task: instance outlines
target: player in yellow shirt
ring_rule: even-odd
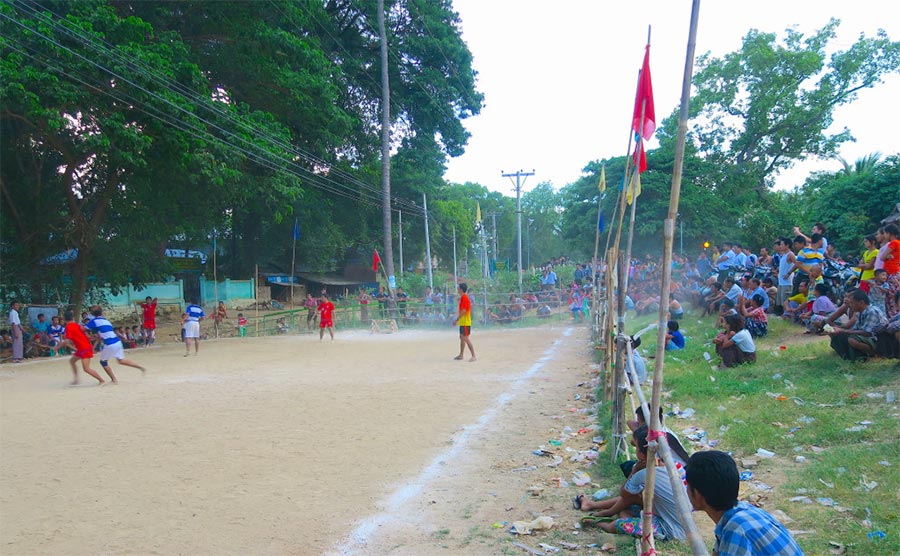
[[[476,357],[473,345],[470,339],[471,328],[472,324],[472,308],[471,301],[467,293],[468,287],[466,283],[460,283],[458,287],[458,292],[460,297],[458,315],[454,322],[458,324],[459,328],[460,346],[460,352],[458,356],[453,359],[458,360],[463,359],[466,346],[468,346],[471,355],[470,362],[476,361]]]

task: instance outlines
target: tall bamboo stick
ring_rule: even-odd
[[[668,313],[668,301],[671,279],[671,266],[675,224],[678,211],[687,123],[689,116],[690,94],[700,0],[693,0],[687,49],[683,77],[681,101],[669,209],[664,225],[663,272],[660,293],[660,304],[658,316],[659,328],[658,333],[651,406],[649,412],[650,431],[661,431],[659,415],[663,378],[666,325]],[[678,474],[674,472],[667,442],[655,442],[650,445],[648,452],[648,461],[655,461],[656,451],[660,452],[666,465],[683,525],[695,556],[707,556],[706,547],[691,515],[692,508]],[[645,512],[643,519],[644,530],[653,531],[650,526],[652,507],[652,487],[655,483],[655,466],[648,464],[645,485]],[[642,540],[642,551],[646,553],[653,550],[652,536]],[[648,511],[646,503],[649,492],[650,504]]]

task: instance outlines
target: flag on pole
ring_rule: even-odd
[[[637,173],[642,173],[647,170],[647,165],[646,154],[643,147],[643,142],[639,134],[635,133],[635,149],[633,155],[633,163]]]
[[[601,173],[600,180],[598,186],[599,192],[602,193],[605,191],[606,187],[605,169],[605,165],[604,165],[602,166],[601,167]]]
[[[604,216],[601,210],[599,217],[598,228],[598,229],[601,234],[604,230],[605,226]]]
[[[378,265],[380,264],[381,260],[377,251],[375,248],[373,257],[372,270],[375,272],[379,271],[378,270]]]
[[[299,217],[296,217],[293,229],[293,239],[296,240],[300,239]]]
[[[482,217],[480,207],[480,203],[477,203],[476,208],[476,216],[475,220],[476,226],[480,224],[482,220]]]
[[[632,176],[631,181],[627,189],[626,198],[628,205],[631,205],[634,199],[636,199],[641,193],[641,188],[640,173],[636,171]]]
[[[649,64],[649,55],[650,45],[648,44],[645,50],[645,55],[643,61],[642,69],[640,73],[637,93],[634,107],[632,129],[646,140],[652,136],[655,130],[655,113],[650,69]]]

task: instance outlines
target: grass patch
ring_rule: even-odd
[[[780,509],[795,520],[788,529],[813,532],[795,537],[807,554],[827,554],[830,541],[842,543],[854,554],[888,555],[900,553],[900,521],[897,508],[900,489],[900,443],[895,432],[900,424],[900,405],[886,402],[887,391],[900,396],[900,361],[879,359],[855,363],[841,360],[830,348],[827,337],[804,337],[802,329],[776,318],[769,323],[769,336],[757,341],[757,363],[730,369],[712,370],[703,353],[710,353],[713,364],[718,362],[711,340],[717,332],[713,318],[685,317],[680,326],[688,341],[685,350],[665,355],[663,408],[665,412],[692,407],[696,416],[686,421],[669,415],[665,423],[684,438],[683,430],[692,426],[706,430],[708,440],[718,441],[716,448],[733,454],[736,459],[754,455],[760,447],[777,453],[775,458],[760,462],[773,489],[762,502],[766,510]],[[616,464],[605,456],[591,469],[595,475],[619,482],[621,475]],[[653,316],[630,320],[627,328],[633,333],[657,319]],[[656,331],[644,335],[643,354],[655,354]],[[666,554],[691,554],[686,545],[672,542],[664,545]],[[607,403],[597,421],[608,431],[611,418]],[[822,506],[817,498],[832,498],[840,508]],[[883,531],[888,537],[877,541],[867,537],[871,531]],[[788,501],[795,496],[809,496],[811,504]],[[871,491],[864,483],[878,482]],[[648,372],[652,373],[653,360],[648,360]],[[644,390],[649,399],[651,389],[648,385]]]

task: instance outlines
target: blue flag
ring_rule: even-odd
[[[293,229],[293,238],[294,240],[298,240],[300,238],[299,217],[295,218],[295,223]]]
[[[604,230],[605,226],[604,216],[602,212],[601,212],[599,216],[598,229],[601,234]]]

